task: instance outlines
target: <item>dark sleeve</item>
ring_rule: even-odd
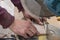
[[[6,28],[10,26],[14,21],[14,17],[9,14],[4,8],[0,7],[0,24],[4,27],[2,28]]]
[[[23,8],[21,4],[20,0],[11,0],[12,3],[18,8],[19,12],[23,10]]]

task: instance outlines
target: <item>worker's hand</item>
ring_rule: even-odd
[[[24,37],[25,38],[31,37],[36,34],[37,34],[37,30],[36,29],[32,24],[30,21],[31,20],[15,20],[13,24],[12,25],[11,27],[10,25],[10,29],[17,34]]]
[[[43,25],[43,23],[41,23],[47,19],[44,17],[40,19],[40,18],[35,17],[31,15],[26,11],[24,11],[23,14],[25,18],[34,19],[32,20],[41,25]]]

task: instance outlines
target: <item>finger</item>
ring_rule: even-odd
[[[21,35],[25,38],[29,38],[30,37],[26,34]]]
[[[16,29],[15,33],[25,38],[28,38],[28,35],[27,37],[26,32],[21,32],[19,29],[21,28],[17,29]]]
[[[35,19],[38,24],[43,25],[42,21],[39,19]]]
[[[29,38],[26,33],[22,34],[24,33],[20,33],[18,30],[19,33],[17,34],[25,38]]]
[[[26,32],[31,38],[33,35],[33,33],[29,30],[27,30]]]
[[[30,30],[34,35],[37,33],[37,29],[33,26],[32,27],[31,25]]]
[[[41,18],[34,18],[36,17],[32,18],[32,20],[33,20],[38,24],[42,25],[43,24],[40,19]]]
[[[21,36],[25,38],[30,38],[26,35],[28,34],[23,34],[21,35],[20,33],[20,37]]]
[[[45,17],[42,18],[44,19],[42,20],[47,21],[47,18]]]

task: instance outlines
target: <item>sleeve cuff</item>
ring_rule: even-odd
[[[3,15],[0,15],[0,24],[4,27],[2,28],[6,28],[10,26],[14,21],[14,16],[10,15],[4,8],[2,11],[1,9],[1,14]]]
[[[11,0],[12,3],[18,8],[19,12],[23,10],[24,10],[20,1],[21,0]]]

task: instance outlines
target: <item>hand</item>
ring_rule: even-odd
[[[41,18],[41,19],[29,14],[27,11],[23,11],[23,13],[24,17],[30,19],[34,19],[32,20],[41,25],[44,24],[41,22],[46,21],[46,18],[45,17]]]
[[[24,37],[25,38],[31,37],[36,34],[37,34],[37,30],[32,24],[30,21],[31,20],[15,20],[14,22],[10,27],[11,30],[17,34]]]

